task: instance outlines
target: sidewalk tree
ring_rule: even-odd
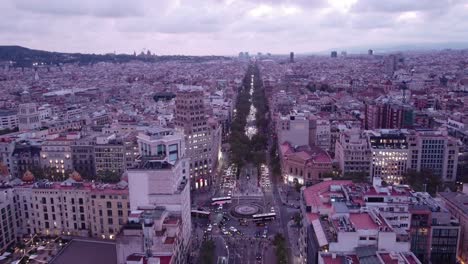
[[[202,264],[213,264],[216,262],[214,261],[215,255],[215,251],[216,247],[214,241],[212,240],[207,240],[202,243],[200,250],[199,258],[197,263]]]
[[[403,182],[409,185],[416,191],[426,191],[432,195],[435,195],[442,183],[439,177],[435,175],[431,170],[423,170],[419,172],[414,170],[408,170],[403,176]]]
[[[105,183],[116,183],[120,181],[121,180],[121,176],[120,173],[113,171],[107,170],[97,171],[97,179]]]
[[[277,261],[277,264],[285,264],[289,263],[288,260],[287,252],[286,243],[285,239],[282,234],[277,233],[274,238],[273,243],[273,244],[275,247],[275,253]]]
[[[301,228],[302,226],[302,217],[301,213],[298,212],[294,214],[293,219],[296,227]]]

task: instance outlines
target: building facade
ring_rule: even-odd
[[[186,154],[189,159],[189,171],[191,179],[191,184],[192,188],[198,188],[211,185],[212,181],[211,177],[214,172],[218,157],[220,136],[221,132],[221,127],[214,128],[210,125],[204,102],[204,92],[202,87],[198,86],[180,86],[176,96],[175,102],[176,106],[174,122],[176,129],[184,133],[186,142]]]
[[[456,180],[458,160],[458,155],[460,147],[457,140],[443,131],[433,130],[416,130],[411,132],[408,138],[409,152],[408,169],[419,171],[429,170],[445,182],[452,182]]]
[[[368,135],[369,144],[371,148],[372,155],[371,172],[371,176],[380,178],[388,183],[392,183],[399,184],[402,180],[402,175],[407,171],[408,152],[407,131],[395,130],[377,130],[373,131],[367,131]]]
[[[41,126],[39,114],[36,103],[25,103],[19,105],[19,110],[17,115],[18,117],[18,123],[19,129],[20,131],[33,130],[39,129]]]
[[[341,132],[339,138],[336,142],[335,147],[335,159],[337,160],[340,171],[345,175],[355,173],[363,173],[370,174],[371,164],[371,149],[366,136],[363,132],[358,129],[352,129]]]
[[[287,115],[282,115],[278,116],[278,119],[276,124],[277,126],[278,143],[281,144],[285,142],[289,142],[293,146],[303,146],[309,144],[309,121],[304,114],[300,113],[294,113]]]
[[[2,221],[0,221],[0,251],[2,252],[6,250],[9,246],[13,245],[16,241],[16,233],[17,221],[18,217],[15,213],[15,206],[14,202],[15,200],[14,193],[12,188],[8,186],[0,186],[0,214]]]
[[[18,127],[18,118],[17,113],[16,111],[4,110],[0,110],[0,129],[14,129]]]
[[[185,148],[186,141],[183,134],[174,130],[159,128],[151,128],[139,134],[138,143],[141,157],[136,167],[128,170],[128,175],[130,195],[130,203],[131,213],[128,221],[117,238],[117,256],[119,264],[129,263],[136,256],[146,256],[152,261],[160,261],[165,258],[168,263],[186,263],[190,243],[191,229],[189,173],[189,162],[186,157]]]

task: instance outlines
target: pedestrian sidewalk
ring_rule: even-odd
[[[290,186],[278,185],[278,190],[282,203],[288,205],[290,208],[292,203],[292,207],[295,207],[300,206],[300,201],[298,201],[292,197],[291,196],[287,197],[287,191],[290,190]]]
[[[291,256],[294,258],[291,260],[293,264],[299,264],[294,261],[297,260],[300,255],[299,242],[299,229],[293,226],[294,224],[294,222],[293,221],[289,221],[287,225],[291,251]]]

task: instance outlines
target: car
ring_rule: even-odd
[[[260,253],[258,255],[257,253],[256,260],[260,260],[258,261],[262,260],[262,256]]]
[[[229,235],[228,236],[232,234],[228,231],[226,230],[225,230],[221,232],[225,235]]]
[[[232,226],[228,229],[233,232],[237,232],[237,229],[234,227]]]
[[[260,230],[259,232],[258,230],[255,234],[255,237],[258,238],[261,236]]]
[[[262,236],[263,238],[267,238],[268,231],[269,230],[265,229]]]
[[[275,208],[273,207],[271,207],[271,212],[275,212]]]
[[[238,229],[236,233],[241,236],[243,236],[243,233],[239,230]]]
[[[210,224],[207,229],[208,232],[211,232],[212,230],[212,225]]]

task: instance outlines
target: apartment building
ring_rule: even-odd
[[[0,128],[1,130],[6,129],[14,129],[18,127],[18,118],[17,113],[16,111],[8,110],[0,110]]]
[[[277,120],[276,127],[278,138],[278,144],[281,144],[285,142],[289,142],[293,146],[300,146],[309,145],[309,121],[303,113],[291,113],[287,115],[279,115]]]
[[[15,212],[15,205],[14,203],[15,199],[13,190],[11,186],[1,185],[0,188],[0,215],[1,219],[0,224],[0,251],[2,252],[10,246],[16,242],[16,231],[18,215]]]
[[[143,256],[149,258],[149,261],[165,261],[165,263],[186,263],[186,255],[190,242],[191,231],[189,170],[189,163],[185,151],[185,138],[183,134],[175,130],[162,128],[151,128],[139,134],[138,142],[141,158],[135,168],[129,169],[128,174],[131,212],[128,222],[117,237],[117,256],[119,264],[130,263],[134,259]]]
[[[407,137],[409,132],[405,130],[383,130],[372,130],[366,131],[368,137],[368,141],[371,149],[372,160],[371,165],[371,174],[372,178],[377,177],[382,179],[388,183],[392,183],[399,184],[402,180],[402,176],[407,170],[408,154],[409,150]]]
[[[189,173],[192,180],[191,185],[192,188],[198,188],[211,185],[212,180],[211,176],[214,171],[217,162],[221,139],[221,125],[210,122],[204,102],[205,98],[203,88],[199,86],[180,86],[177,92],[175,102],[176,106],[174,122],[176,129],[184,133],[186,142],[186,154],[189,159]]]
[[[456,180],[458,160],[458,155],[460,148],[459,141],[456,139],[448,135],[446,131],[440,130],[413,130],[408,137],[409,151],[408,169],[419,171],[425,170],[431,170],[434,175],[439,176],[443,182],[453,182]]]
[[[371,148],[364,133],[358,129],[352,129],[341,132],[339,138],[336,142],[335,147],[335,159],[337,160],[338,164],[340,170],[344,175],[352,173],[365,173],[370,174],[371,164]]]
[[[46,235],[53,235],[91,237],[106,239],[114,239],[119,230],[126,222],[129,214],[128,193],[127,185],[124,181],[117,184],[104,184],[98,185],[88,182],[83,182],[79,173],[73,172],[68,179],[62,182],[53,182],[46,180],[34,181],[34,175],[28,171],[23,177],[23,182],[16,183],[13,187],[15,195],[15,206],[20,220],[18,224],[18,237],[35,233]]]

